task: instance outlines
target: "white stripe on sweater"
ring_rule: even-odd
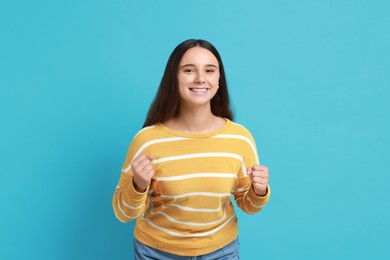
[[[184,206],[177,204],[173,204],[168,207],[175,207],[180,209],[184,211],[193,212],[208,212],[206,213],[213,212],[219,212],[221,210],[221,206],[219,207],[214,209],[210,208],[193,208]],[[162,208],[169,208],[166,206],[162,205]],[[226,201],[223,203],[228,203],[231,201]]]
[[[180,221],[175,219],[164,212],[154,212],[154,210],[151,211],[151,214],[160,214],[164,216],[169,220],[174,223],[178,224],[194,226],[208,226],[216,224],[223,221],[226,217],[226,208],[228,204],[226,204],[224,210],[224,214],[222,218],[218,220],[210,222],[202,223],[194,222],[190,222]]]
[[[264,205],[261,205],[259,206],[254,203],[253,202],[250,198],[251,197],[246,196],[246,198],[253,207],[261,209],[262,208],[264,208]]]
[[[245,212],[246,212],[250,214],[254,214],[257,212],[253,212],[249,210],[248,210],[246,201],[244,200],[247,200],[248,193],[249,189],[247,192],[246,191],[242,198],[242,202],[244,206],[245,210]]]
[[[131,168],[131,164],[134,159],[141,154],[144,149],[151,145],[159,143],[178,141],[191,139],[193,138],[177,137],[173,137],[169,138],[164,138],[151,140],[143,144],[137,151],[132,159],[132,160],[126,168],[121,170],[123,173],[127,173]],[[228,134],[219,134],[211,137],[214,138],[239,139],[248,143],[252,149],[255,155],[257,162],[259,165],[259,161],[257,152],[253,144],[248,137],[242,135]],[[151,126],[143,129],[139,131],[136,135],[136,136],[140,133],[147,129],[153,128],[155,126]],[[246,175],[246,171],[243,171],[244,175],[245,177]]]
[[[188,193],[177,195],[161,195],[162,198],[171,198],[175,199],[180,198],[194,196],[201,196],[218,197],[230,197],[230,193],[221,193],[203,192],[190,192],[192,193]]]
[[[158,159],[153,160],[152,163],[157,164],[157,163],[161,163],[169,161],[186,159],[190,159],[208,157],[225,157],[234,158],[242,162],[243,160],[244,159],[240,156],[236,154],[232,153],[198,153],[194,154],[189,154],[174,156],[166,157]]]
[[[130,220],[138,217],[140,214],[136,216],[132,216],[126,215],[126,214],[123,209],[122,209],[120,205],[120,201],[118,199],[117,204],[117,206],[120,211],[124,216]]]
[[[158,177],[157,176],[156,181],[162,181],[160,182],[167,181],[173,181],[189,179],[194,178],[236,178],[237,180],[237,174],[225,173],[193,173],[195,174],[190,174],[177,176],[167,177]]]
[[[141,154],[144,149],[151,145],[159,143],[170,142],[175,141],[186,140],[190,138],[178,137],[171,137],[173,138],[168,138],[154,139],[149,141],[145,143],[138,149],[129,165],[123,170],[121,170],[125,173],[127,173],[131,168],[131,164],[134,159]]]
[[[259,164],[258,153],[257,155],[257,150],[256,150],[254,145],[248,137],[242,135],[228,134],[219,134],[217,135],[212,137],[215,138],[226,138],[239,139],[244,141],[248,143],[252,149],[252,150],[255,155],[257,162],[257,164]]]
[[[124,201],[123,202],[124,206],[133,210],[139,209],[143,207],[145,205],[143,204],[139,205],[141,206],[134,207],[128,204]]]
[[[150,220],[143,217],[143,220],[147,221],[147,223],[153,227],[162,231],[173,236],[180,237],[203,237],[208,236],[217,232],[227,225],[234,217],[235,219],[235,215],[234,214],[226,220],[223,224],[216,228],[207,232],[190,234],[187,235],[174,232],[167,229],[159,226],[154,223]]]

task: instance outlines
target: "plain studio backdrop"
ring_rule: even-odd
[[[128,147],[134,135],[141,129],[148,107],[156,92],[168,57],[176,45],[189,38],[207,39],[216,46],[223,59],[237,122],[244,125],[252,132],[258,147],[261,163],[270,168],[272,195],[268,206],[257,215],[247,215],[238,210],[242,259],[390,259],[390,212],[389,208],[390,158],[390,2],[353,0],[241,1],[216,0],[212,1],[140,1],[120,0],[20,1],[1,1],[0,8],[0,132],[0,206],[0,259],[132,259],[133,223],[121,224],[113,215],[111,201]]]

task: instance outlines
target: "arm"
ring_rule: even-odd
[[[267,204],[271,194],[270,186],[267,184],[266,188],[266,192],[263,197],[256,194],[252,184],[249,176],[247,176],[238,180],[238,184],[233,194],[237,204],[243,211],[250,214],[254,214],[260,211]]]
[[[143,213],[147,205],[147,199],[148,189],[144,192],[140,192],[135,189],[133,182],[133,176],[132,171],[127,173],[122,170],[120,179],[112,200],[112,204],[115,215],[121,222],[128,222],[135,219]]]
[[[139,140],[139,138],[135,138],[130,146],[125,162],[122,169],[120,179],[114,194],[112,201],[112,206],[116,217],[122,222],[127,222],[137,218],[144,212],[148,204],[148,200],[149,186],[154,173],[153,167],[151,163],[151,157],[140,154],[139,147],[143,144]]]
[[[252,136],[247,130],[245,134],[249,141],[242,147],[244,147],[243,166],[238,176],[238,183],[236,188],[233,192],[237,205],[246,213],[253,214],[258,212],[267,204],[271,194],[271,191],[268,182],[269,177],[268,168],[259,164],[259,160],[257,154],[256,145]],[[249,169],[245,167],[250,166]]]

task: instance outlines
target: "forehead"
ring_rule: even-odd
[[[188,49],[183,56],[180,63],[181,65],[188,64],[199,64],[197,65],[206,64],[212,64],[217,66],[218,65],[218,61],[217,59],[212,52],[204,48],[198,46]]]

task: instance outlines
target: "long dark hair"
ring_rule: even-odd
[[[220,74],[219,83],[219,89],[211,101],[211,110],[214,115],[226,118],[233,120],[233,114],[231,110],[227,84],[222,60],[217,50],[210,42],[199,39],[189,39],[179,44],[173,51],[168,60],[159,88],[155,97],[149,108],[143,127],[150,126],[160,122],[164,122],[178,115],[180,108],[180,99],[178,87],[178,70],[179,64],[183,56],[188,49],[199,46],[208,50],[216,57],[219,63],[219,70]]]

